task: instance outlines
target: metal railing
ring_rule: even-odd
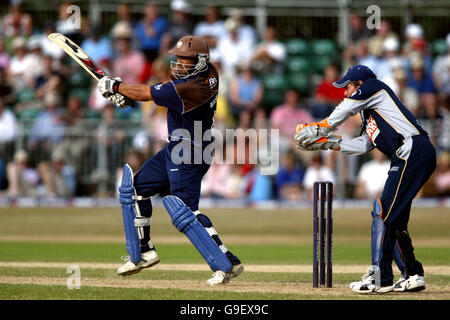
[[[78,185],[78,195],[89,196],[96,194],[114,194],[116,186],[116,173],[127,161],[127,157],[132,149],[136,147],[135,138],[138,134],[146,138],[150,147],[145,150],[142,161],[154,154],[160,146],[164,144],[161,137],[152,136],[148,129],[139,122],[128,120],[120,120],[107,124],[100,120],[86,120],[76,126],[66,127],[62,136],[54,137],[48,137],[33,146],[30,143],[30,135],[32,131],[32,120],[21,120],[18,124],[18,134],[12,143],[5,145],[0,145],[0,158],[6,163],[12,161],[16,152],[24,149],[28,154],[30,167],[36,168],[41,161],[50,161],[55,154],[62,155],[66,162],[75,168]],[[339,197],[345,197],[344,182],[356,183],[356,176],[362,163],[370,159],[368,155],[361,157],[354,156],[350,157],[338,153],[334,161],[334,169],[336,177],[336,185],[341,187]],[[434,121],[428,120],[422,122],[430,134],[434,144],[438,145],[441,141],[445,132],[433,130],[438,127]],[[281,159],[284,154],[280,154]]]

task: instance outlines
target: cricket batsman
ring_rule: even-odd
[[[144,163],[135,175],[128,164],[124,166],[122,182],[119,191],[119,197],[122,208],[127,247],[130,256],[128,261],[118,269],[118,274],[124,276],[133,274],[157,264],[160,260],[150,238],[150,230],[152,211],[152,204],[150,197],[168,188],[171,194],[163,198],[163,203],[171,218],[172,222],[177,229],[185,234],[210,266],[214,276],[207,281],[208,285],[226,284],[231,278],[238,276],[244,269],[240,260],[223,245],[209,218],[198,210],[202,178],[209,168],[209,163],[202,157],[200,161],[194,161],[195,156],[201,154],[211,142],[197,141],[180,134],[184,129],[194,138],[194,123],[201,123],[202,134],[213,126],[219,85],[219,78],[217,70],[209,61],[209,47],[201,37],[193,36],[184,36],[168,53],[176,56],[177,60],[171,62],[171,81],[150,86],[141,84],[130,84],[122,82],[120,78],[104,77],[98,82],[98,88],[102,95],[121,108],[127,107],[130,99],[136,101],[147,101],[152,100],[158,105],[167,107],[168,145]],[[190,148],[179,148],[181,143],[187,144]],[[178,159],[183,158],[182,163]]]
[[[346,88],[344,99],[328,117],[317,123],[299,124],[296,129],[295,138],[301,150],[333,150],[351,154],[362,154],[376,148],[385,154],[391,161],[390,170],[381,197],[375,200],[372,213],[372,270],[362,280],[349,284],[352,290],[359,293],[385,293],[393,291],[419,291],[425,289],[424,272],[422,265],[415,257],[411,239],[408,232],[408,224],[413,199],[431,175],[436,166],[436,151],[422,125],[386,84],[376,78],[375,74],[367,67],[362,65],[356,65],[349,68],[346,74],[339,80],[333,83],[336,88]],[[344,139],[331,133],[349,117],[359,113],[362,120],[361,136],[351,139]],[[396,254],[397,246],[405,267],[405,277],[393,285],[392,263]],[[397,265],[402,268],[402,262],[397,260]]]

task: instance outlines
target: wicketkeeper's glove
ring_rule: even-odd
[[[305,146],[310,144],[323,137],[328,137],[332,134],[333,130],[329,125],[327,118],[326,118],[319,122],[315,122],[308,124],[298,124],[296,128],[295,139],[299,145],[303,145]]]
[[[340,136],[332,135],[328,137],[322,137],[310,144],[298,143],[297,148],[303,150],[311,151],[324,150],[331,150],[338,151],[340,150],[340,146],[339,144],[342,139]]]

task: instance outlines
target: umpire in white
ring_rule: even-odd
[[[372,247],[373,273],[367,275],[362,280],[351,284],[352,290],[361,293],[372,292],[383,293],[393,291],[417,291],[425,289],[424,271],[421,263],[416,259],[410,236],[407,228],[413,199],[432,174],[436,166],[436,152],[428,137],[427,133],[421,124],[386,84],[376,78],[375,74],[367,66],[357,65],[349,68],[346,74],[332,85],[341,88],[346,87],[346,97],[327,118],[317,123],[297,125],[295,138],[300,149],[309,150],[323,150],[330,149],[350,154],[362,154],[376,148],[385,154],[392,162],[381,198],[375,200],[373,211],[372,238]],[[359,113],[362,121],[362,136],[349,140],[343,139],[331,133],[349,117]],[[394,249],[397,243],[406,268],[406,278],[394,285],[392,266]]]

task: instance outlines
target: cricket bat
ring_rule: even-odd
[[[86,53],[82,48],[65,36],[59,33],[53,33],[47,36],[49,39],[54,42],[70,56],[94,78],[98,81],[99,80],[106,75],[104,71],[96,65],[96,64]]]
[[[47,36],[49,39],[54,42],[82,67],[97,81],[103,77],[107,75],[92,59],[83,49],[71,40],[62,34],[58,33],[53,33]],[[134,100],[131,99],[124,95],[126,103],[129,107],[134,107]]]

